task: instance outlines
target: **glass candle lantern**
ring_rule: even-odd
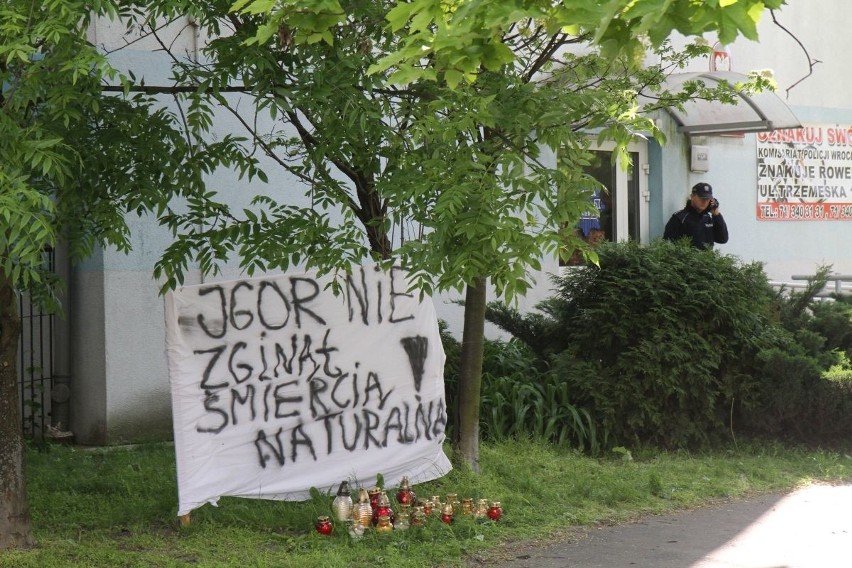
[[[408,529],[410,524],[410,515],[407,509],[400,512],[392,523],[394,530],[403,531]]]
[[[373,486],[375,487],[370,488],[367,492],[369,496],[369,502],[374,511],[378,503],[379,498],[382,492],[379,487]]]
[[[411,514],[410,521],[410,526],[415,527],[420,527],[425,525],[426,520],[426,516],[423,506],[417,505]]]
[[[389,533],[393,531],[393,526],[389,516],[383,514],[378,517],[376,527],[375,529],[377,533],[384,534]]]
[[[340,485],[337,494],[332,503],[332,509],[335,519],[339,521],[344,522],[351,518],[353,503],[348,481],[344,480]]]
[[[414,505],[416,502],[416,495],[411,487],[407,476],[403,476],[400,486],[396,494],[396,500],[401,505]]]
[[[362,538],[365,531],[365,527],[359,522],[355,521],[349,521],[348,532],[350,536],[353,540],[358,540]]]
[[[319,516],[315,524],[315,529],[317,533],[327,536],[331,534],[333,530],[333,526],[328,516]]]
[[[353,506],[353,520],[363,527],[369,527],[371,523],[372,519],[373,510],[370,504],[368,492],[362,488],[359,494],[359,502]]]
[[[378,525],[379,516],[388,516],[392,524],[395,520],[395,514],[392,509],[388,498],[386,492],[381,492],[376,506],[373,510],[372,519],[372,525]]]
[[[474,511],[473,510],[473,498],[465,498],[462,500],[461,511],[463,515],[472,515]]]
[[[443,506],[441,516],[441,521],[447,524],[451,524],[453,522],[453,518],[454,514],[452,505],[448,503]]]
[[[458,497],[456,493],[450,493],[448,494],[447,494],[445,503],[451,505],[455,511],[459,504],[459,502]]]

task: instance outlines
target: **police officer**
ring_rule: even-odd
[[[712,249],[715,243],[726,243],[729,237],[726,223],[719,209],[719,201],[714,198],[711,185],[703,181],[693,186],[690,197],[683,209],[673,214],[665,228],[663,238],[669,240],[677,240],[683,237],[688,237],[694,247]]]

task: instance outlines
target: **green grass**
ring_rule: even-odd
[[[737,498],[757,493],[790,489],[811,482],[852,482],[852,458],[844,453],[790,449],[771,444],[703,454],[623,451],[603,460],[538,443],[526,441],[484,445],[481,449],[482,475],[456,470],[439,480],[413,486],[419,497],[448,494],[501,501],[506,515],[499,523],[463,516],[450,526],[430,517],[426,526],[388,535],[368,534],[354,542],[340,525],[329,538],[312,531],[316,516],[330,514],[330,495],[299,503],[223,498],[218,507],[205,506],[193,512],[191,525],[182,528],[178,521],[173,447],[155,444],[126,449],[77,449],[58,446],[28,453],[29,499],[37,547],[31,550],[0,552],[0,567],[101,567],[348,567],[366,565],[389,565],[397,567],[460,566],[471,554],[486,555],[508,542],[552,538],[577,525],[621,522],[643,515],[693,507],[724,498]]]

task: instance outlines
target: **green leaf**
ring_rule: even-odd
[[[389,11],[385,17],[389,23],[392,31],[396,32],[405,27],[412,14],[417,8],[417,3],[413,2],[401,2],[395,4],[393,8]]]
[[[453,89],[457,88],[460,83],[464,80],[464,74],[456,69],[447,69],[444,74],[445,80],[449,88]]]

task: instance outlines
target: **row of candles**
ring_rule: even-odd
[[[412,526],[423,526],[429,516],[438,515],[443,523],[451,524],[456,514],[471,515],[476,518],[486,518],[496,522],[503,516],[503,510],[500,502],[480,498],[475,506],[472,498],[464,498],[460,502],[456,494],[448,494],[444,502],[437,496],[432,496],[429,500],[419,501],[409,482],[408,477],[404,476],[395,495],[396,502],[399,506],[399,515],[394,511],[386,491],[376,487],[369,489],[360,488],[357,502],[353,501],[351,489],[347,480],[341,482],[337,494],[332,503],[332,515],[335,520],[347,524],[349,535],[358,539],[368,528],[374,528],[379,533],[386,533],[395,530],[404,530]],[[329,535],[333,532],[333,522],[329,516],[319,516],[314,527],[319,534]]]

